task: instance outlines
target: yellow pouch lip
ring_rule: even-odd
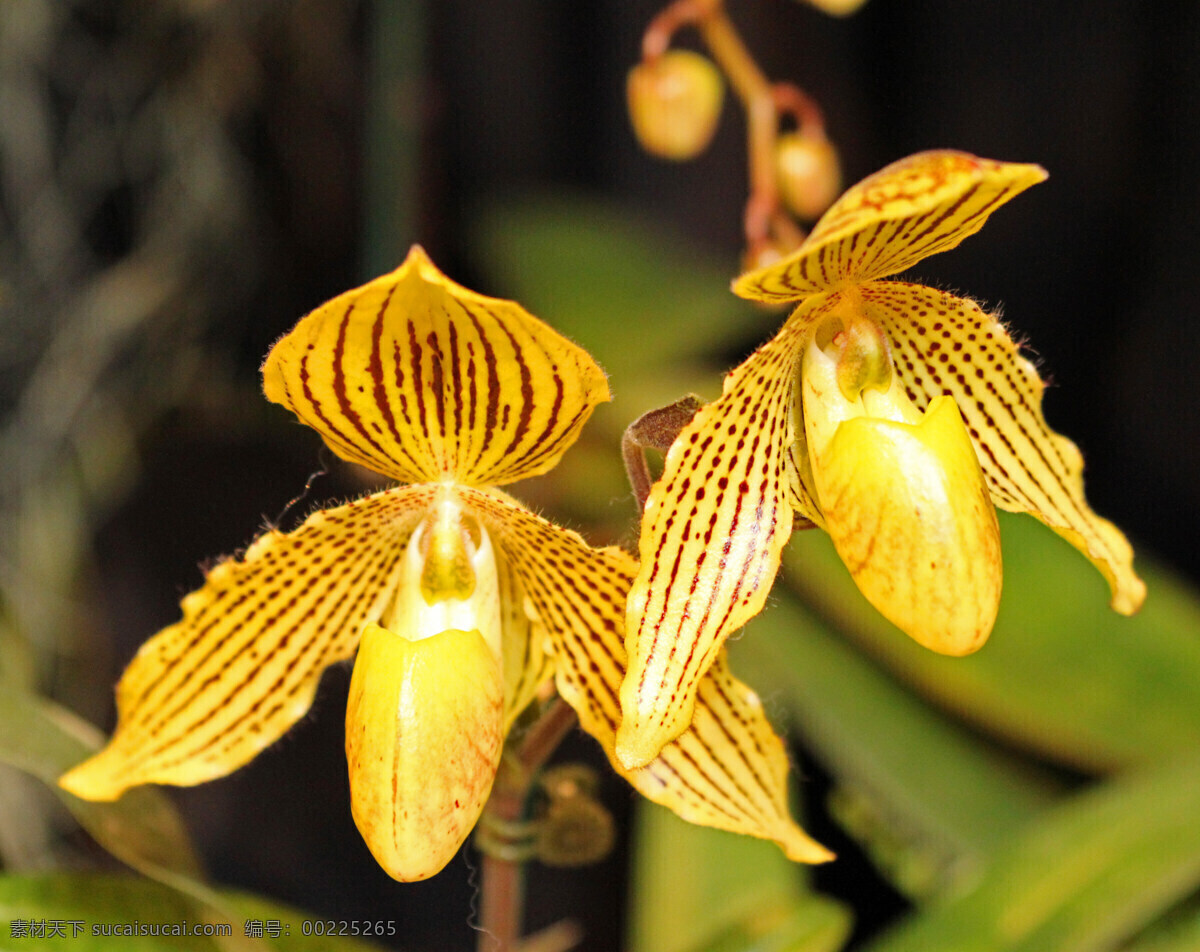
[[[918,642],[940,654],[963,655],[978,649],[988,638],[998,610],[1002,577],[998,522],[973,446],[953,399],[939,396],[922,415],[908,399],[897,374],[892,374],[887,392],[867,388],[850,401],[839,384],[838,361],[822,350],[813,339],[806,350],[802,371],[802,402],[814,488],[834,545],[864,595],[881,613]]]

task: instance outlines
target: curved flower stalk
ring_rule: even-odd
[[[724,97],[723,73],[746,114],[750,195],[746,202],[743,221],[747,262],[773,261],[799,246],[805,235],[795,218],[807,222],[819,217],[840,192],[841,172],[836,150],[826,136],[824,116],[816,101],[793,83],[770,83],[725,10],[725,0],[672,0],[650,21],[642,38],[641,61],[630,72],[627,85],[629,114],[637,140],[648,153],[678,161],[690,159],[702,152],[712,140]],[[712,58],[670,47],[676,35],[684,26],[694,26]],[[827,13],[837,16],[848,14],[861,5],[862,0],[810,0]],[[794,130],[783,132],[782,127],[794,123]]]
[[[997,319],[970,300],[913,283],[881,280],[958,243],[981,227],[993,210],[1046,176],[1037,165],[1000,163],[949,150],[912,155],[865,179],[833,205],[796,253],[736,280],[733,291],[753,300],[799,304],[777,335],[726,377],[722,397],[700,410],[675,441],[645,507],[640,543],[642,566],[630,595],[628,614],[630,672],[622,688],[623,720],[616,749],[627,767],[645,763],[691,722],[697,686],[728,635],[761,610],[792,527],[814,524],[826,530],[864,595],[889,619],[928,648],[955,656],[976,650],[990,634],[1000,596],[1001,562],[994,506],[1038,517],[1088,557],[1111,584],[1113,609],[1131,615],[1142,603],[1146,588],[1132,569],[1132,549],[1119,529],[1093,513],[1084,499],[1081,455],[1073,443],[1049,429],[1040,410],[1044,384]]]
[[[495,487],[549,470],[574,440],[596,404],[610,399],[604,375],[589,355],[515,304],[473,293],[444,277],[418,247],[399,269],[322,305],[275,345],[263,366],[265,394],[319,432],[335,453],[404,484],[313,515],[292,533],[268,531],[242,557],[222,562],[182,604],[184,618],[144,644],[117,686],[118,727],[107,748],[60,778],[62,787],[84,798],[105,800],[141,783],[196,784],[225,775],[248,762],[306,714],[324,668],[355,656],[347,714],[346,745],[354,819],[370,850],[389,875],[405,881],[431,877],[452,858],[482,812],[512,723],[550,677],[616,765],[617,692],[626,667],[623,638],[625,596],[637,569],[633,559],[616,549],[592,549],[578,536],[528,511]],[[776,840],[794,859],[820,861],[830,855],[792,823],[786,808],[786,757],[754,694],[731,676],[719,657],[699,686],[695,725],[644,767],[618,770],[642,793],[691,821]]]

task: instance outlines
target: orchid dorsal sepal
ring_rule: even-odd
[[[970,438],[954,400],[944,396],[933,400],[924,413],[915,408],[895,373],[887,392],[864,388],[856,401],[847,400],[839,384],[840,362],[820,348],[815,337],[806,348],[801,376],[803,411],[814,489],[834,545],[865,597],[887,618],[924,646],[944,654],[963,655],[978,649],[989,636],[998,608],[1002,580],[998,521]]]

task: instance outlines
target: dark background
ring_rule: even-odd
[[[745,177],[743,115],[728,102],[713,149],[691,164],[663,164],[636,149],[624,113],[624,77],[656,5],[638,0],[505,0],[501,3],[307,0],[299,2],[195,3],[80,2],[57,4],[40,49],[54,175],[68,183],[92,166],[76,136],[82,116],[118,143],[140,128],[129,120],[164,90],[173,103],[154,142],[182,129],[190,102],[207,118],[193,130],[221,156],[223,188],[206,207],[219,227],[196,227],[181,237],[185,275],[163,329],[134,337],[111,357],[119,401],[157,405],[157,411],[133,414],[136,465],[100,509],[79,595],[91,607],[79,641],[63,651],[50,676],[59,697],[107,729],[113,725],[110,685],[142,640],[177,617],[177,599],[199,583],[198,561],[244,546],[266,519],[276,519],[314,471],[329,466],[299,509],[365,488],[306,432],[257,398],[257,365],[271,343],[309,309],[399,260],[410,241],[421,241],[449,275],[488,294],[507,294],[471,254],[473,218],[492,203],[533,189],[596,193],[654,216],[737,268]],[[1042,360],[1048,420],[1083,448],[1092,506],[1195,580],[1200,450],[1196,385],[1200,136],[1200,5],[1185,3],[872,0],[855,16],[837,21],[792,0],[730,0],[729,10],[769,77],[797,82],[821,102],[849,184],[908,153],[942,146],[1046,166],[1051,178],[1007,207],[957,251],[921,263],[915,275],[997,307]],[[339,919],[397,919],[409,948],[471,948],[475,858],[464,854],[432,882],[397,887],[373,864],[350,819],[341,749],[347,670],[329,673],[307,721],[242,772],[178,796],[215,877]],[[9,284],[26,323],[10,316],[3,396],[14,406],[62,328],[71,287],[134,256],[172,185],[163,169],[117,147],[123,175],[95,186],[72,254],[57,271],[38,272],[17,153],[3,152]],[[536,927],[568,914],[585,922],[588,950],[616,948],[623,923],[624,860],[622,854],[582,872],[531,872]],[[902,907],[862,861],[852,857],[818,882],[864,909],[864,933]],[[604,794],[625,830],[631,793],[608,772]],[[399,203],[380,210],[380,170],[394,169]],[[806,798],[819,808],[820,765],[806,763]],[[565,752],[597,761],[594,743],[580,735]],[[7,69],[15,70],[13,21],[7,23]],[[164,398],[161,374],[180,381]],[[748,328],[743,354],[761,334]]]

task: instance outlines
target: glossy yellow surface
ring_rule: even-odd
[[[828,533],[863,595],[890,621],[923,645],[944,654],[963,655],[980,648],[993,627],[999,604],[1002,576],[998,522],[972,444],[953,399],[938,396],[924,413],[915,409],[894,373],[888,390],[864,389],[848,400],[838,382],[838,362],[810,341],[802,363],[803,412],[814,483]]]
[[[489,646],[477,631],[448,630],[416,642],[376,625],[368,625],[362,636],[350,686],[346,720],[346,747],[354,821],[376,860],[394,878],[404,881],[425,879],[441,870],[454,856],[479,817],[492,786],[503,745],[503,694],[500,668]]]

